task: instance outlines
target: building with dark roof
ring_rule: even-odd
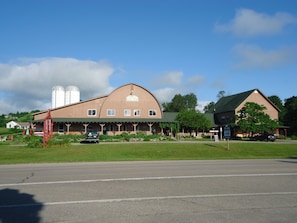
[[[275,120],[279,120],[278,114],[280,110],[278,109],[276,105],[272,102],[258,89],[255,89],[247,91],[241,93],[228,96],[220,98],[220,99],[215,105],[213,108],[213,112],[214,116],[215,124],[220,125],[224,125],[232,123],[234,123],[234,118],[237,113],[244,107],[247,102],[253,102],[266,107],[265,113],[269,115],[271,119]]]
[[[244,107],[247,102],[253,102],[265,106],[264,112],[269,115],[270,118],[277,121],[279,120],[279,113],[280,111],[278,107],[270,100],[258,89],[251,90],[232,95],[220,98],[218,102],[213,106],[211,113],[213,114],[214,122],[217,128],[236,123],[235,122],[235,115]],[[236,135],[241,130],[237,129],[233,129],[233,135]],[[279,129],[277,129],[277,134],[279,134]]]

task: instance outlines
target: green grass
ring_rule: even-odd
[[[29,148],[25,146],[0,144],[0,164],[33,163],[78,162],[107,161],[122,161],[175,160],[219,159],[249,159],[282,158],[297,158],[297,144],[264,143],[266,142],[252,143],[230,142],[230,151],[227,150],[227,142],[221,142],[217,143],[211,142],[189,142],[185,143],[173,142],[162,142],[158,143],[146,142],[144,143],[108,143],[72,145],[66,148]]]

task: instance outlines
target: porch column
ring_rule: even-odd
[[[148,123],[149,129],[150,134],[152,134],[152,129],[153,123]]]
[[[66,125],[67,129],[66,133],[68,136],[70,128],[71,124],[69,123],[64,124]]]
[[[133,123],[134,131],[135,133],[136,131],[136,127],[139,125],[137,123]]]
[[[121,123],[117,123],[118,128],[118,132],[120,132],[120,129],[122,125]]]
[[[84,129],[85,132],[83,133],[87,133],[87,128],[89,124],[83,124],[85,131]]]
[[[103,129],[105,125],[106,124],[100,124],[102,123],[99,124],[101,128],[100,134],[103,135]]]

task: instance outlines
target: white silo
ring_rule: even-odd
[[[65,104],[65,91],[63,87],[61,86],[54,86],[52,89],[52,108],[56,108],[62,106],[66,105]]]
[[[79,102],[80,100],[80,92],[78,87],[74,86],[68,86],[67,88],[66,86],[65,95],[65,105],[66,105]]]

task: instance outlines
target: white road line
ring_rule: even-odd
[[[3,208],[12,208],[23,207],[44,206],[64,205],[75,204],[80,204],[101,203],[126,202],[140,201],[155,200],[159,200],[180,199],[189,199],[196,198],[194,199],[209,198],[231,197],[252,196],[278,196],[297,195],[297,192],[271,192],[267,193],[249,193],[227,194],[221,194],[199,195],[195,195],[175,196],[171,196],[151,197],[147,197],[127,198],[109,199],[89,200],[69,201],[47,202],[41,203],[43,202],[36,203],[18,204],[14,204],[0,205],[0,209]]]
[[[160,180],[181,179],[185,179],[206,178],[216,178],[237,177],[255,177],[276,176],[297,176],[297,173],[273,173],[269,174],[239,174],[217,175],[209,175],[187,176],[179,176],[157,177],[148,177],[130,178],[126,178],[102,179],[80,180],[59,181],[39,182],[15,183],[7,184],[0,184],[0,187],[18,186],[35,185],[39,185],[58,184],[62,184],[83,183],[104,182],[125,181],[133,181],[154,180]]]

